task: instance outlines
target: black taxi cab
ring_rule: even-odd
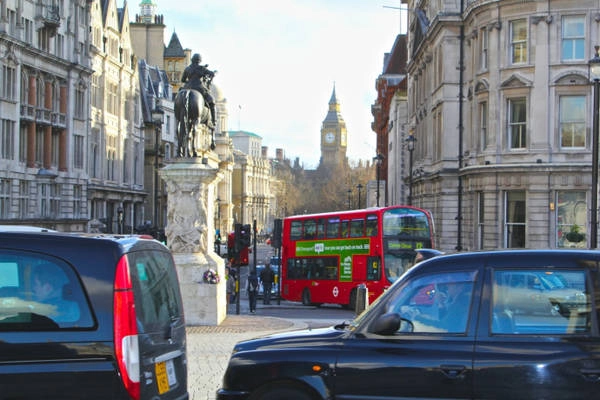
[[[233,399],[312,399],[437,398],[466,399],[487,398],[534,399],[594,398],[600,389],[600,252],[580,250],[506,250],[442,255],[422,262],[404,274],[390,289],[353,321],[329,328],[282,333],[241,342],[235,346],[217,396],[218,400]]]

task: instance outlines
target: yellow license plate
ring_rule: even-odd
[[[167,372],[166,362],[159,362],[155,364],[155,370],[158,389],[159,394],[162,394],[168,391],[170,388]]]

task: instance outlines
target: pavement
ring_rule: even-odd
[[[299,306],[292,303],[283,302],[279,305],[263,305],[259,303],[255,314],[250,314],[247,305],[247,301],[242,298],[240,302],[240,313],[237,314],[236,304],[229,304],[225,320],[219,326],[187,326],[188,389],[190,396],[190,400],[216,400],[216,391],[220,386],[234,345],[239,341],[258,337],[278,332],[303,329],[307,328],[307,325],[301,322],[262,315],[260,311],[270,307],[285,308],[295,308]]]

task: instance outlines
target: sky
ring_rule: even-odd
[[[371,129],[372,118],[371,107],[377,97],[375,81],[382,71],[384,54],[390,52],[397,36],[402,29],[399,10],[389,7],[400,7],[400,0],[196,0],[192,1],[156,0],[158,14],[164,15],[165,33],[165,45],[169,44],[172,34],[176,33],[184,49],[188,48],[202,56],[202,62],[218,72],[212,83],[219,87],[227,101],[229,116],[227,129],[248,131],[263,137],[262,145],[268,147],[268,157],[275,157],[275,148],[282,148],[286,158],[294,160],[298,157],[306,169],[316,168],[320,157],[320,130],[328,110],[328,105],[334,86],[348,134],[347,155],[351,161],[370,160],[375,156],[375,133]],[[131,4],[130,15],[139,13],[139,7]]]

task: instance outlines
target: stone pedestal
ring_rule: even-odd
[[[218,161],[207,158],[181,158],[170,163],[159,171],[161,178],[165,181],[168,194],[166,235],[167,243],[173,254],[178,273],[183,300],[186,321],[187,325],[218,325],[226,318],[226,288],[224,260],[214,253],[213,239],[215,230],[213,220],[216,185],[222,178],[218,168]],[[203,275],[209,268],[217,272],[221,280],[218,284],[203,283]]]

